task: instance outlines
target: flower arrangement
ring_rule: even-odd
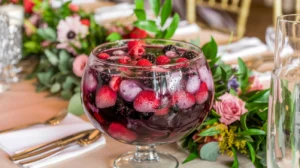
[[[211,113],[208,116],[205,121],[182,139],[182,147],[188,150],[190,154],[183,163],[185,163],[197,158],[212,161],[216,161],[218,156],[221,154],[226,154],[234,157],[233,168],[239,167],[238,157],[237,152],[248,156],[255,166],[259,168],[266,167],[266,162],[265,157],[266,153],[266,137],[267,125],[268,103],[269,89],[264,90],[256,75],[255,77],[240,58],[238,61],[238,67],[237,69],[223,63],[217,55],[217,45],[213,39],[208,43],[202,47],[205,56],[206,56],[213,74],[215,86],[215,98]]]

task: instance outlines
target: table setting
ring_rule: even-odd
[[[298,102],[299,97],[297,75],[299,63],[297,44],[299,24],[298,15],[284,15],[279,17],[276,36],[272,43],[264,44],[258,37],[245,37],[237,39],[230,35],[203,28],[197,24],[182,20],[178,13],[172,11],[172,1],[149,0],[149,5],[141,0],[135,0],[134,4],[122,3],[114,5],[110,3],[90,1],[61,2],[37,1],[25,0],[24,2],[12,1],[4,1],[0,8],[0,167],[10,168],[25,167],[31,168],[54,167],[152,168],[156,167],[173,168],[214,167],[218,168],[279,167],[299,167],[298,129]],[[89,3],[93,9],[85,10],[83,6]]]

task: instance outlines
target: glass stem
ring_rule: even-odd
[[[140,162],[145,161],[159,161],[159,157],[156,151],[156,146],[154,145],[151,145],[147,146],[136,146],[136,151],[134,155],[134,161]]]

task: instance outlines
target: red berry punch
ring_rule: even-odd
[[[82,102],[86,113],[95,127],[103,132],[110,137],[120,142],[137,146],[137,151],[133,152],[129,152],[116,159],[114,163],[114,167],[174,167],[178,166],[178,161],[172,155],[156,152],[155,147],[157,145],[174,142],[179,140],[190,131],[203,122],[208,113],[211,109],[214,95],[214,84],[210,69],[200,48],[192,44],[169,40],[147,39],[140,40],[136,39],[132,39],[103,44],[94,49],[91,54],[82,81]]]

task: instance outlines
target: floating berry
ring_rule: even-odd
[[[189,59],[190,60],[194,58],[196,58],[196,56],[194,52],[190,51],[186,51],[186,53],[185,51],[182,57],[185,58]]]
[[[113,91],[117,91],[119,88],[119,86],[121,82],[121,77],[119,76],[113,76],[110,81],[109,85],[110,87]]]
[[[181,109],[186,109],[192,107],[195,103],[196,102],[195,97],[191,94],[185,91],[181,90],[176,92],[175,92],[172,98],[172,100],[173,104],[178,106]]]
[[[136,65],[141,66],[152,66],[152,64],[149,60],[142,58],[144,59],[140,59],[136,64]]]
[[[115,105],[117,96],[116,92],[111,89],[108,85],[104,85],[97,91],[96,96],[96,98],[95,103],[96,101],[96,106],[99,108],[105,108],[110,107]]]
[[[148,36],[147,32],[143,30],[136,27],[131,31],[133,32],[130,32],[129,36],[131,39],[138,38],[146,38]]]
[[[170,63],[171,59],[170,61],[170,58],[164,55],[160,55],[162,56],[158,56],[156,60],[156,64],[159,65],[164,65]]]
[[[112,123],[111,123],[108,129],[108,134],[117,139],[128,141],[134,141],[137,137],[137,135],[132,131],[131,131],[122,125],[122,124],[114,122]]]
[[[139,93],[134,101],[134,107],[136,111],[143,112],[154,112],[156,108],[158,108],[160,103],[159,99],[156,97],[156,93],[154,91],[148,90],[144,90]]]
[[[105,53],[99,53],[97,57],[101,59],[108,59],[110,57],[109,54]]]
[[[155,55],[151,54],[148,53],[148,54],[143,55],[142,58],[149,60],[152,64],[154,64],[156,59]]]
[[[165,53],[169,51],[177,52],[177,48],[173,45],[168,45],[163,48],[163,52]]]
[[[208,90],[207,86],[205,82],[201,82],[199,90],[196,92],[195,96],[197,104],[201,104],[205,102],[208,98]]]

